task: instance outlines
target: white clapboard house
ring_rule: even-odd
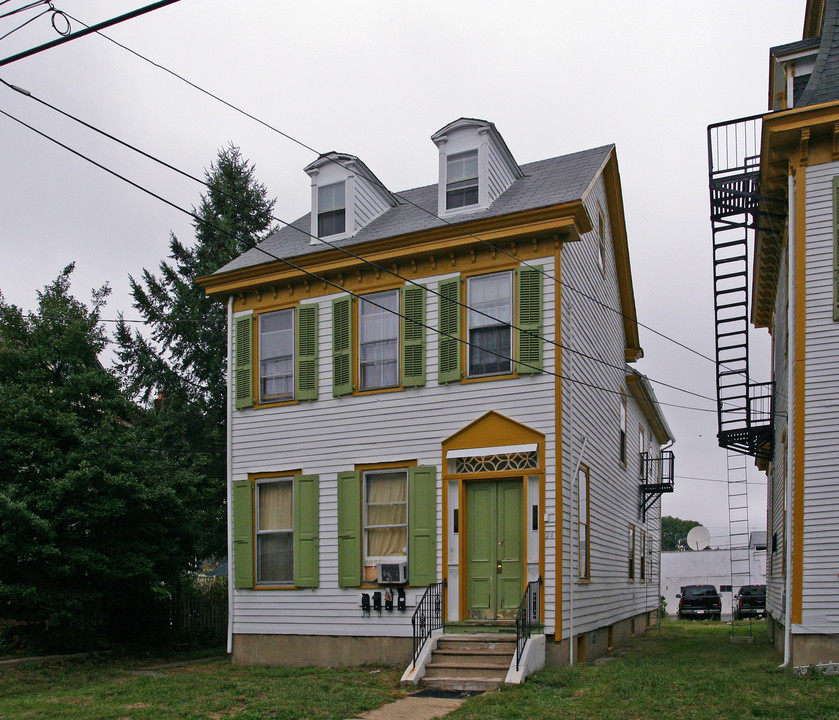
[[[803,39],[770,49],[769,106],[767,113],[714,125],[710,129],[712,215],[714,224],[718,347],[722,348],[720,438],[725,447],[754,456],[768,477],[767,600],[769,634],[789,665],[839,661],[839,376],[839,86],[839,0],[807,0]],[[757,384],[749,373],[748,357],[742,338],[746,336],[747,320],[772,334],[771,382]],[[754,247],[750,297],[747,284],[747,245]],[[765,78],[742,77],[747,83],[765,82]]]
[[[200,281],[210,295],[228,305],[230,332],[229,499],[231,573],[230,648],[236,662],[327,665],[412,662],[414,623],[433,631],[514,630],[517,612],[549,664],[590,658],[646,625],[649,613],[657,608],[661,493],[672,489],[671,433],[646,378],[626,366],[641,357],[616,152],[610,145],[520,166],[491,122],[461,117],[431,136],[440,160],[437,182],[394,195],[357,156],[333,152],[320,157],[304,169],[311,184],[311,212]]]

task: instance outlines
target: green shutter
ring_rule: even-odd
[[[294,582],[297,587],[318,588],[319,580],[319,499],[317,475],[299,475],[294,477]]]
[[[460,296],[461,279],[457,277],[441,281],[439,285],[439,320],[438,383],[458,382],[461,378],[461,317]]]
[[[333,300],[333,395],[337,397],[353,393],[352,340],[352,296],[346,296]]]
[[[362,543],[361,504],[362,500],[361,487],[361,473],[357,471],[338,472],[337,492],[338,491],[338,580],[340,587],[357,587],[361,585]]]
[[[234,579],[236,589],[253,588],[254,584],[253,516],[253,492],[251,480],[234,481],[232,486],[233,518],[233,543]]]
[[[302,305],[297,308],[297,319],[296,376],[296,396],[298,400],[317,400],[318,394],[318,306],[314,304]]]
[[[833,177],[833,239],[834,243],[833,266],[833,317],[835,321],[839,321],[839,176]]]
[[[252,312],[234,319],[234,326],[235,355],[234,362],[234,393],[236,410],[253,406],[253,370],[252,366],[253,336],[253,329],[254,321]]]
[[[422,466],[409,469],[409,548],[408,552],[409,568],[409,584],[413,586],[426,586],[436,581],[436,468],[432,466]]]
[[[542,275],[541,268],[533,267],[518,267],[517,272],[517,323],[518,329],[517,362],[516,371],[521,374],[533,374],[543,371],[543,344],[542,335],[543,329],[542,320],[543,310]]]
[[[403,322],[402,345],[402,387],[419,387],[425,385],[425,288],[421,286],[409,286],[402,289],[402,306]]]

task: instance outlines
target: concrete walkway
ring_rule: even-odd
[[[443,717],[460,706],[466,698],[442,698],[409,696],[385,705],[377,709],[348,720],[429,720]]]

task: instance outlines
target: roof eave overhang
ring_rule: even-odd
[[[634,362],[643,357],[643,350],[640,344],[636,309],[630,262],[623,198],[615,148],[613,147],[605,161],[602,170],[611,230],[619,294],[625,341],[625,361]]]
[[[562,241],[576,241],[592,227],[582,199],[567,203],[494,217],[445,225],[431,229],[353,244],[345,248],[361,259],[335,248],[283,259],[267,258],[265,263],[197,278],[195,282],[211,297],[223,299],[258,285],[270,285],[288,281],[307,275],[318,281],[325,275],[348,271],[369,262],[381,264],[425,254],[450,252],[476,244],[489,243],[493,245],[525,237],[553,237]]]
[[[837,159],[834,147],[837,139],[835,135],[839,116],[839,101],[769,113],[763,116],[760,185],[760,197],[775,201],[763,208],[786,216],[790,169],[790,165],[805,165]],[[751,321],[757,327],[769,327],[772,320],[780,261],[786,234],[782,218],[775,218],[776,227],[771,230],[762,229],[757,232],[753,265],[752,304]]]
[[[629,390],[638,403],[644,416],[648,422],[660,445],[664,445],[676,441],[662,412],[648,379],[639,373],[632,371],[627,373],[626,378]]]

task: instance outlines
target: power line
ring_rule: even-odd
[[[247,244],[268,256],[343,293],[353,296],[408,321],[442,336],[448,337],[467,347],[476,347],[484,352],[539,372],[575,384],[615,395],[623,395],[623,391],[600,386],[537,367],[476,345],[465,339],[443,331],[379,304],[344,288],[340,284],[305,269],[287,259],[276,256],[254,243],[237,237],[233,234],[199,217],[194,213],[178,205],[174,202],[135,182],[63,143],[5,111],[0,110],[0,114],[5,116],[71,153],[174,209],[198,221],[227,236]],[[657,400],[655,404],[703,412],[716,413],[716,409],[709,409],[662,402]]]
[[[209,183],[75,116],[55,106],[25,90],[0,79],[1,83],[46,107],[162,166],[210,189]],[[272,214],[272,219],[306,236],[367,264],[379,271],[385,272],[417,287],[422,287],[439,298],[443,297],[439,291],[429,288],[385,266],[365,258],[349,249],[320,238]],[[625,372],[625,366],[620,366],[603,359],[578,350],[512,323],[508,327],[520,332],[621,372]],[[714,398],[649,377],[650,382],[712,402],[716,402]],[[493,320],[498,319],[489,314],[473,308],[461,300],[445,299],[471,312]],[[217,189],[221,194],[239,204],[254,209],[252,205],[218,187]],[[256,246],[259,250],[272,257],[279,258]],[[528,266],[534,269],[541,269],[537,266]]]
[[[147,6],[146,6],[92,26],[85,26],[84,30],[68,34],[47,43],[16,54],[0,61],[0,67],[39,53],[65,43],[142,15],[179,1],[180,0],[160,0]]]
[[[639,326],[672,343],[716,365],[718,364],[715,359],[627,315],[620,310],[552,275],[538,266],[531,265],[517,256],[472,233],[459,228],[463,235],[472,237],[490,248],[542,273],[545,277],[609,311],[623,318],[634,322]],[[100,32],[101,37],[157,68],[180,80],[191,87],[303,148],[308,150],[337,164],[337,161],[326,156],[313,147],[191,81],[178,73]],[[415,203],[397,192],[391,191],[382,184],[371,178],[372,182],[404,202],[434,217],[451,226],[456,226],[446,218],[442,218]],[[74,17],[68,16],[75,21],[83,25],[82,21]]]

